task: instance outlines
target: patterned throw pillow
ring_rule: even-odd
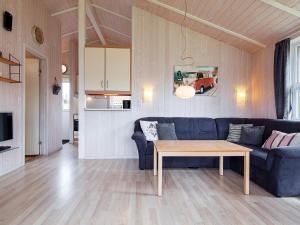
[[[242,127],[253,127],[253,124],[231,124],[230,122],[229,129],[229,133],[227,139],[227,141],[238,143],[240,140]]]
[[[273,130],[271,135],[265,142],[262,147],[269,150],[279,147],[291,146],[300,145],[300,133],[291,133],[289,134],[282,132],[274,130]]]
[[[143,132],[145,136],[147,141],[153,141],[158,140],[158,137],[156,125],[159,123],[156,121],[140,121],[140,125]]]

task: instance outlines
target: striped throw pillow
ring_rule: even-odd
[[[273,130],[271,135],[265,142],[262,147],[269,150],[279,147],[291,146],[300,145],[300,133],[289,133],[289,134],[282,132],[274,130]]]
[[[253,127],[253,124],[231,124],[230,122],[229,127],[229,133],[227,139],[227,141],[234,142],[238,143],[240,140],[242,128],[243,127],[247,128],[248,127]]]

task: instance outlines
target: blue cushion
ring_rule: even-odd
[[[177,137],[175,131],[175,127],[174,123],[159,123],[155,126],[157,127],[157,131],[159,140],[177,140]]]
[[[244,144],[248,144],[257,146],[261,146],[262,144],[265,127],[266,126],[256,126],[252,127],[242,127],[241,134],[240,138],[239,143]]]

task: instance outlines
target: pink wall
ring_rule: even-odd
[[[46,82],[46,92],[44,97],[46,104],[46,112],[47,116],[46,123],[46,135],[49,141],[45,143],[45,148],[51,153],[61,148],[61,96],[56,96],[52,95],[51,88],[56,76],[60,83],[61,77],[61,33],[59,21],[55,18],[51,17],[48,10],[40,0],[0,0],[0,12],[6,10],[12,13],[14,17],[12,32],[5,31],[1,25],[0,32],[0,49],[5,57],[10,53],[20,59],[22,65],[25,65],[24,52],[25,45],[47,58],[47,74],[45,78]],[[12,111],[14,114],[14,140],[7,143],[2,143],[16,146],[20,146],[19,150],[15,152],[10,152],[6,154],[0,154],[0,175],[23,164],[23,148],[24,142],[23,138],[24,94],[24,83],[20,84],[9,84],[0,82],[0,111]],[[39,45],[34,42],[31,35],[31,29],[34,24],[43,30],[45,38],[45,44]],[[3,75],[8,73],[8,66],[0,63],[0,71]],[[24,67],[22,67],[22,72],[21,80],[24,80]],[[2,12],[0,22],[2,25]]]

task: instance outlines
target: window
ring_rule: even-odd
[[[300,38],[298,38],[291,41],[291,70],[292,96],[292,119],[296,120],[300,120]]]
[[[63,110],[66,111],[70,110],[70,79],[66,77],[63,77],[62,88],[62,92]]]

